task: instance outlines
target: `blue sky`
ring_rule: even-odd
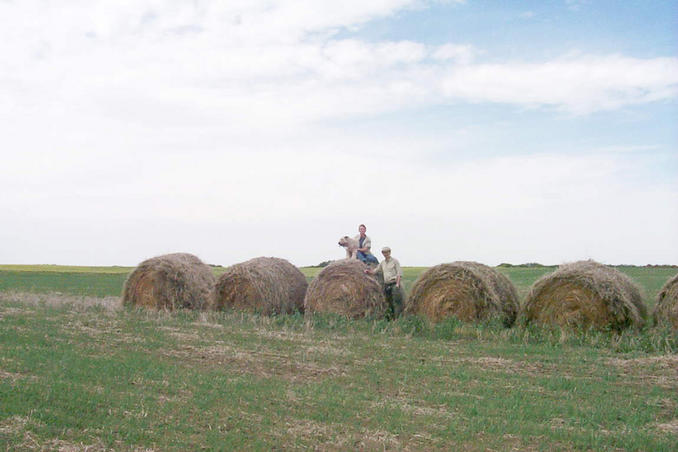
[[[165,0],[63,2],[0,0],[0,154],[0,210],[5,213],[0,229],[0,263],[47,263],[97,265],[133,265],[153,255],[190,251],[210,263],[226,265],[264,255],[286,258],[300,266],[343,257],[336,240],[365,222],[376,249],[388,244],[404,265],[430,265],[457,260],[474,260],[488,264],[534,262],[553,264],[589,258],[612,264],[678,263],[678,6],[675,1],[524,1],[520,2],[395,0],[326,2],[317,0],[215,1],[178,2]]]
[[[443,44],[447,42],[468,42],[486,50],[491,58],[502,60],[506,58],[537,59],[552,57],[578,49],[594,52],[612,53],[619,52],[629,56],[646,57],[673,55],[678,49],[676,30],[678,23],[678,8],[675,1],[602,1],[598,0],[571,2],[557,0],[553,1],[528,1],[508,2],[486,1],[469,1],[462,3],[441,2],[424,8],[403,10],[392,16],[376,20],[352,33],[346,32],[347,36],[356,36],[375,41],[409,39],[416,35],[418,41],[430,44]]]

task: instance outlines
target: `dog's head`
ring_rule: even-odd
[[[349,244],[349,238],[348,236],[344,236],[340,238],[338,244],[340,245],[338,246],[347,247]]]

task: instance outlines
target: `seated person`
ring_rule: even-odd
[[[361,261],[367,264],[372,264],[376,265],[380,263],[377,258],[370,253],[371,246],[371,242],[370,238],[366,234],[366,226],[362,223],[359,227],[359,234],[354,237],[359,242],[359,246],[357,250],[357,258]]]

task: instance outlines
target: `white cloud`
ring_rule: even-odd
[[[444,44],[433,50],[431,56],[437,60],[452,60],[461,64],[469,64],[475,56],[477,52],[472,46],[468,45],[448,44]]]
[[[666,58],[640,59],[613,55],[603,56],[581,55],[567,57],[544,63],[481,64],[450,69],[443,82],[443,90],[446,96],[480,102],[497,102],[536,107],[555,107],[569,112],[586,114],[595,111],[616,109],[624,106],[675,98],[678,93],[678,58]]]
[[[469,45],[450,43],[435,47],[412,41],[374,42],[333,38],[333,30],[357,25],[421,3],[403,0],[368,2],[277,1],[273,2],[197,2],[193,4],[150,0],[128,3],[96,1],[54,6],[49,2],[1,3],[0,13],[0,100],[19,111],[50,111],[58,115],[75,111],[82,114],[132,118],[157,124],[185,121],[209,122],[219,118],[226,122],[273,126],[357,114],[374,114],[425,105],[460,102],[492,102],[539,108],[552,108],[580,114],[675,98],[678,90],[678,58],[633,58],[616,55],[575,55],[542,62],[475,63],[479,50]]]

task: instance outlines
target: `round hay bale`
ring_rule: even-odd
[[[605,329],[609,328],[617,330],[632,326],[641,326],[646,316],[646,308],[643,303],[639,289],[629,277],[617,270],[590,260],[561,265],[555,272],[543,276],[532,285],[524,306],[525,321],[563,326],[577,326],[585,328]]]
[[[474,321],[497,317],[501,318],[506,326],[512,326],[517,316],[519,305],[516,289],[507,277],[490,267],[476,262],[457,261],[457,262],[441,264],[430,268],[421,274],[412,287],[405,311],[412,314],[423,315],[435,323],[449,317],[455,317],[463,321]]]
[[[678,330],[678,273],[675,276],[667,281],[658,293],[657,300],[653,313],[653,317],[655,325],[661,325],[665,324],[669,325],[674,329]]]
[[[272,257],[259,257],[229,267],[217,280],[214,305],[217,310],[233,309],[259,313],[266,315],[303,311],[304,298],[308,284],[304,275],[292,264],[286,260]]]
[[[183,309],[203,310],[209,308],[213,290],[215,278],[210,268],[194,255],[185,253],[175,253],[155,257],[144,261],[131,272],[124,284],[122,300],[123,305],[135,305],[149,308],[170,310]]]
[[[306,312],[326,312],[340,314],[352,319],[367,317],[376,318],[383,318],[386,312],[386,304],[382,287],[373,276],[363,273],[368,268],[364,263],[353,259],[345,259],[334,262],[323,269],[309,285],[304,302]]]

